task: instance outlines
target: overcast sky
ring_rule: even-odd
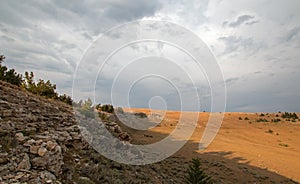
[[[76,68],[88,47],[103,33],[115,26],[137,20],[164,20],[178,24],[191,31],[204,41],[208,48],[215,57],[223,74],[227,90],[227,98],[226,111],[300,111],[300,0],[294,0],[197,0],[150,0],[80,0],[74,1],[48,0],[42,1],[0,0],[0,41],[1,45],[0,52],[6,56],[6,65],[22,73],[26,71],[33,71],[37,78],[49,79],[56,84],[60,93],[72,94],[72,82]],[[183,90],[181,94],[189,104],[196,100],[200,102],[200,108],[195,106],[186,106],[185,110],[210,110],[210,88],[203,71],[190,65],[187,58],[173,47],[167,44],[147,43],[139,43],[125,48],[114,57],[103,72],[99,74],[95,88],[101,102],[111,102],[109,90],[105,87],[110,86],[118,71],[122,77],[114,85],[116,97],[115,105],[125,106],[129,103],[121,100],[128,97],[132,107],[147,107],[159,108],[165,106],[169,109],[180,109],[181,104],[175,87]],[[177,53],[175,63],[165,57],[148,57],[129,63],[116,65],[137,50],[145,55],[145,50],[160,51],[167,53]],[[136,81],[129,94],[122,95],[121,91],[126,89],[138,77],[144,76],[139,71],[151,72],[156,70],[167,79],[160,77],[150,77]],[[199,95],[199,101],[189,89],[194,89],[191,82],[187,82],[190,74],[196,80],[196,90]],[[173,75],[181,72],[189,75],[178,77]],[[125,66],[124,70],[114,71],[114,66],[120,69]]]

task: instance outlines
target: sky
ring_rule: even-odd
[[[89,97],[96,93],[94,101],[104,103],[112,103],[118,106],[162,108],[177,110],[208,111],[212,109],[212,103],[224,103],[222,98],[226,96],[226,109],[221,105],[212,111],[238,111],[255,112],[300,111],[300,73],[300,0],[230,0],[151,0],[83,0],[69,1],[51,0],[39,1],[35,0],[27,1],[16,0],[10,1],[0,0],[0,53],[6,56],[5,64],[10,68],[14,68],[19,72],[34,71],[36,78],[48,79],[57,85],[58,92],[72,95],[75,100]],[[131,22],[148,20],[155,21],[164,21],[175,24],[158,35],[162,41],[139,42],[130,44],[114,53],[100,71],[99,64],[103,62],[100,55],[93,55],[93,61],[86,60],[89,49],[94,48],[96,43],[98,54],[105,53],[115,40],[119,40],[118,35],[125,35],[121,43],[141,36],[135,31],[127,32],[131,29],[117,30],[121,32],[103,42],[97,42],[102,35],[107,36],[109,31],[118,26]],[[202,42],[195,40],[190,42],[194,45],[200,44],[205,51],[215,58],[210,63],[217,62],[209,69],[200,67],[191,61],[191,56],[172,43],[163,42],[165,37],[186,44],[181,47],[185,47],[189,44],[173,30],[185,29],[191,35],[196,35]],[[84,88],[85,84],[90,84],[94,86],[94,91]],[[215,79],[213,73],[222,76],[222,80]],[[163,26],[157,28],[153,27],[150,31],[163,30]],[[226,93],[221,89],[225,83]],[[84,83],[75,80],[86,79]]]

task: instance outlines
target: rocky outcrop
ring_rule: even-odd
[[[89,180],[74,173],[75,164],[84,159],[77,152],[84,150],[89,153],[92,149],[82,135],[80,130],[84,128],[77,124],[74,111],[72,107],[58,101],[37,96],[7,83],[0,81],[0,134],[1,138],[0,143],[0,183],[72,183],[76,180],[75,176],[82,181]],[[106,113],[107,119],[104,123],[105,127],[116,137],[123,141],[129,141],[130,137],[125,131],[124,133],[118,124],[117,124],[113,114]],[[85,118],[80,116],[83,121],[89,121]]]
[[[106,155],[121,160],[125,157],[134,160],[142,160],[143,155],[137,149],[133,149],[129,143],[131,140],[131,135],[122,130],[124,126],[142,128],[146,128],[153,125],[143,116],[138,119],[139,115],[130,114],[123,112],[119,109],[120,115],[99,111],[103,124],[94,119],[91,120],[69,106],[59,101],[48,99],[34,95],[20,88],[1,81],[0,82],[0,184],[13,183],[29,184],[60,183],[66,184],[97,183],[182,183],[182,177],[177,177],[179,180],[174,180],[175,176],[186,168],[182,167],[176,168],[174,175],[169,176],[169,166],[163,169],[158,165],[135,166],[123,164],[107,159],[96,151],[89,143],[98,143],[98,149],[105,150]],[[105,130],[109,131],[111,136],[105,136]],[[179,162],[178,158],[170,161],[170,163]]]

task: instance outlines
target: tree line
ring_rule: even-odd
[[[5,81],[14,85],[21,87],[34,94],[35,94],[49,98],[56,99],[66,103],[70,105],[72,105],[73,101],[71,97],[65,94],[61,95],[59,95],[56,91],[56,85],[51,83],[50,80],[45,81],[39,78],[37,82],[35,82],[34,77],[34,73],[32,72],[25,72],[25,76],[23,78],[23,75],[16,72],[15,69],[9,69],[5,66],[2,64],[6,58],[5,57],[4,55],[0,55],[0,80]]]

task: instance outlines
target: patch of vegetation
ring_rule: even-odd
[[[279,144],[279,145],[284,147],[288,147],[288,144],[280,143]]]
[[[267,131],[265,132],[268,133],[272,134],[274,131],[271,129],[270,129]]]
[[[89,118],[93,118],[95,117],[94,108],[92,101],[89,97],[88,99],[83,102],[81,100],[79,103],[78,102],[76,106],[78,106],[78,111],[86,117]]]
[[[243,120],[242,117],[237,118],[240,120]]]
[[[25,75],[24,80],[22,75],[17,73],[14,69],[7,70],[9,69],[5,66],[2,66],[2,62],[4,62],[5,57],[2,55],[0,55],[0,80],[5,81],[12,84],[17,86],[21,86],[28,91],[34,94],[36,94],[47,98],[51,98],[59,100],[66,103],[70,105],[72,105],[73,101],[71,97],[66,95],[66,94],[62,95],[58,95],[56,91],[56,85],[51,83],[49,80],[45,81],[41,79],[39,79],[37,83],[34,80],[34,76],[33,72],[27,73],[29,72],[25,72]]]
[[[281,121],[281,119],[277,118],[273,119],[272,118],[271,122],[275,122],[276,123]]]
[[[268,122],[268,120],[264,118],[260,118],[255,121],[257,122]]]
[[[283,118],[292,119],[296,120],[294,119],[299,119],[296,113],[294,113],[296,112],[292,113],[284,112],[286,113],[282,113],[281,116]]]
[[[262,117],[266,116],[262,113],[258,116]]]
[[[245,117],[244,120],[249,120],[249,118],[247,117]]]
[[[35,94],[49,98],[54,98],[58,96],[56,92],[55,93],[56,87],[56,85],[51,83],[49,80],[45,82],[44,80],[40,79],[39,79],[38,83],[34,82],[34,76],[33,72],[29,72],[31,73],[25,72],[25,80],[22,85],[23,88],[32,93]]]
[[[4,55],[0,55],[0,80],[5,81],[14,85],[21,86],[22,82],[23,82],[22,75],[17,73],[14,69],[11,69],[7,70],[9,69],[5,66],[2,66],[2,62],[4,62],[5,58],[5,56]]]
[[[197,157],[195,160],[195,157],[192,161],[191,166],[190,164],[187,170],[186,183],[191,184],[212,184],[211,177],[207,176],[201,168],[200,160]]]
[[[73,101],[71,97],[65,94],[58,96],[58,100],[59,100],[67,104],[72,105],[73,103]]]
[[[100,106],[100,110],[106,112],[110,113],[114,113],[114,109],[113,105],[109,104],[104,104],[106,105],[102,105]]]

